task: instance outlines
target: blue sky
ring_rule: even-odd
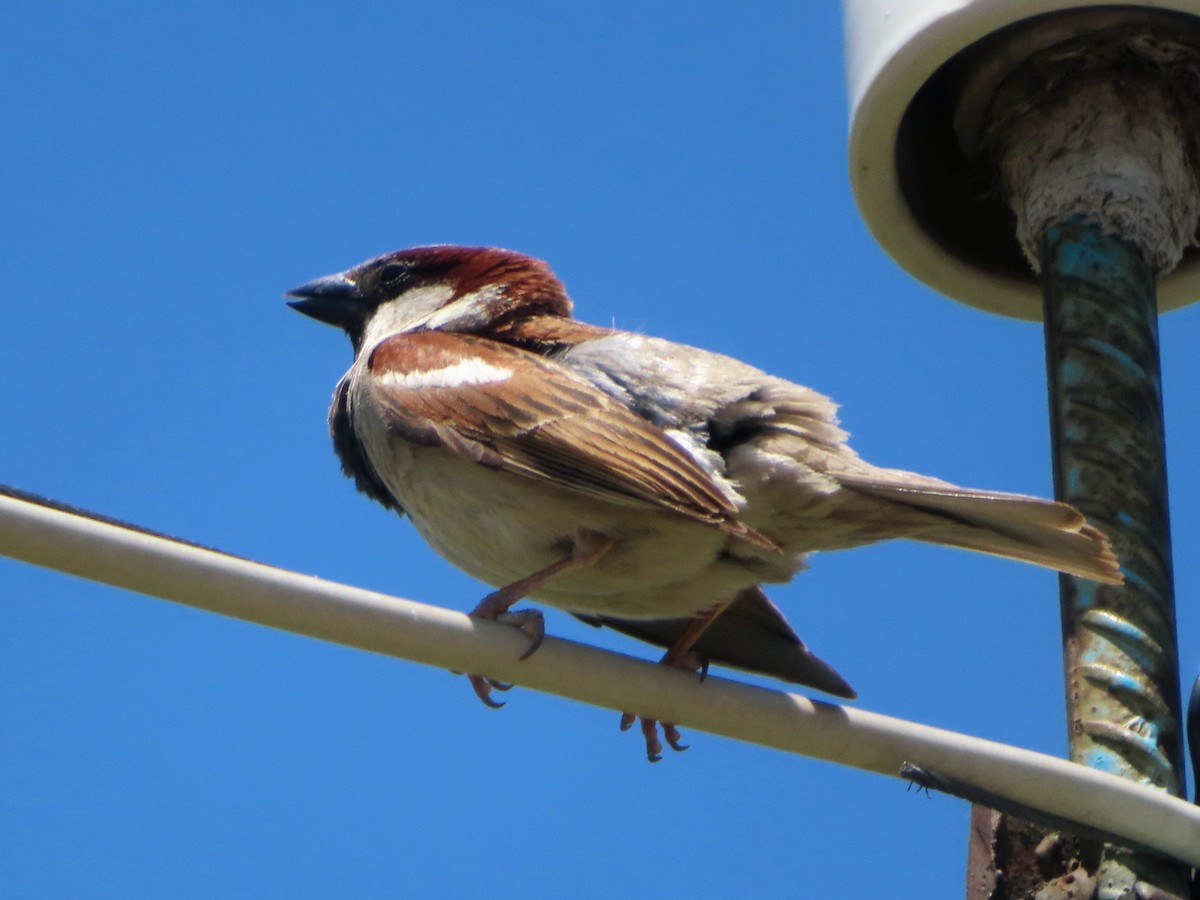
[[[933,294],[893,264],[866,233],[848,189],[841,23],[837,4],[669,3],[83,3],[10,0],[0,11],[0,231],[4,326],[0,331],[0,481],[259,560],[466,611],[486,589],[434,557],[408,525],[358,495],[341,476],[323,425],[329,393],[351,357],[345,338],[288,310],[283,291],[395,247],[434,242],[500,244],[549,260],[574,297],[579,316],[723,351],[834,396],[862,456],[975,486],[1050,493],[1041,327],[987,315]],[[956,800],[907,792],[902,782],[690,732],[690,751],[648,766],[637,734],[617,731],[617,714],[514,689],[503,712],[484,710],[461,677],[253,626],[0,560],[0,851],[11,896],[483,896],[738,895],[953,897],[963,890],[968,808]],[[814,558],[811,572],[772,593],[813,649],[856,685],[862,707],[1060,755],[1065,750],[1056,576],[1027,566],[938,548],[898,543]],[[1194,389],[1200,305],[1162,319],[1182,665],[1188,682],[1199,668],[1200,402]],[[654,657],[654,650],[549,613],[550,632]]]

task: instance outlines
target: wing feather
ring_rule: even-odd
[[[634,414],[612,398],[560,364],[517,348],[466,335],[432,331],[397,335],[376,346],[368,362],[373,395],[394,430],[417,443],[441,446],[475,463],[512,472],[609,502],[662,508],[714,526],[764,548],[777,549],[773,543],[737,519],[738,507],[711,476],[660,428]]]

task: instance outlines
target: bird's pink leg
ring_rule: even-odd
[[[707,661],[697,657],[691,650],[713,621],[734,601],[730,600],[716,605],[696,615],[685,630],[663,657],[659,664],[667,666],[701,672],[701,678],[707,673]],[[658,728],[661,724],[663,737],[672,750],[679,752],[687,749],[687,745],[681,744],[681,734],[672,722],[660,722],[651,718],[641,717],[641,730],[645,739],[647,758],[651,763],[661,761],[662,745],[658,738]],[[638,717],[631,713],[623,713],[620,722],[620,729],[627,731]]]
[[[608,553],[614,542],[612,538],[592,532],[583,532],[573,543],[571,550],[562,558],[541,570],[507,585],[486,596],[469,614],[473,618],[504,622],[520,628],[530,639],[530,644],[520,657],[523,661],[536,651],[544,639],[544,621],[542,613],[537,610],[509,611],[514,604],[554,579],[567,573],[591,566]],[[507,691],[512,685],[479,675],[469,674],[469,679],[475,692],[482,702],[492,708],[500,708],[505,704],[490,697],[494,690]]]

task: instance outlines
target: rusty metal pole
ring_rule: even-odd
[[[1076,506],[1111,538],[1127,579],[1124,586],[1109,586],[1062,575],[1060,589],[1071,760],[1182,795],[1184,787],[1179,685],[1154,272],[1136,247],[1077,217],[1047,229],[1040,244],[1056,497]],[[1103,854],[1096,880],[1098,898],[1135,896],[1135,881],[1183,896],[1187,895],[1187,874],[1158,860],[1109,847]]]
[[[1200,9],[1200,0],[1155,0],[1118,4],[1051,0],[1038,4],[969,0],[947,4],[846,0],[847,60],[852,102],[851,171],[856,197],[876,238],[916,277],[950,296],[991,312],[1046,321],[1058,493],[1108,532],[1125,567],[1128,584],[1116,590],[1067,579],[1062,592],[1072,759],[1177,794],[1182,786],[1178,689],[1155,314],[1200,299]],[[967,892],[972,900],[1088,898],[1155,900],[1187,893],[1181,871],[1068,836],[1024,827],[1018,817],[977,811],[972,821]],[[987,805],[990,798],[968,785],[947,783],[954,792]]]
[[[1179,688],[1157,322],[1157,282],[1178,265],[1194,242],[1200,217],[1200,146],[1194,137],[1200,118],[1200,40],[1176,18],[1124,13],[1034,21],[976,60],[979,71],[1020,56],[977,108],[983,110],[979,145],[999,176],[999,187],[1014,217],[1016,238],[1038,277],[1043,300],[1056,496],[1078,508],[1111,538],[1127,582],[1113,588],[1064,576],[1060,591],[1070,759],[1180,796],[1183,784]],[[1052,862],[1042,851],[1059,838],[1019,832],[1010,824],[995,830],[993,859],[1032,874],[1030,895],[1051,896],[1065,888],[1104,900],[1188,895],[1188,873],[1150,856],[1085,841]],[[1083,874],[1091,884],[1085,893],[1064,880]],[[1011,878],[995,894],[1015,898]]]

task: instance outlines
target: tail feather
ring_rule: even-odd
[[[1109,584],[1121,584],[1124,580],[1117,558],[1106,535],[1086,522],[1082,514],[1069,504],[1022,495],[970,490],[904,473],[905,479],[896,481],[886,477],[838,474],[841,484],[858,492],[933,514],[938,518],[911,534],[912,539],[952,546],[1019,560]]]
[[[714,662],[816,688],[839,697],[854,699],[857,693],[830,665],[813,654],[795,632],[777,607],[756,587],[744,591],[716,618],[696,642],[693,649]],[[663,620],[628,619],[575,613],[576,617],[593,626],[607,626],[632,637],[668,648],[672,647],[693,622],[691,618]]]

